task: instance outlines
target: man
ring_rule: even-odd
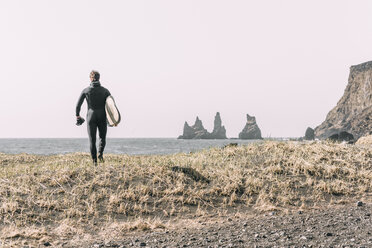
[[[80,110],[82,104],[85,98],[88,106],[87,119],[87,126],[90,144],[90,150],[94,165],[97,165],[97,158],[96,139],[97,127],[99,132],[99,151],[98,158],[100,162],[104,162],[103,156],[103,152],[106,144],[106,138],[107,128],[106,115],[105,108],[106,98],[111,95],[109,91],[105,88],[101,86],[99,79],[100,79],[100,75],[98,71],[92,71],[90,74],[90,79],[91,83],[89,87],[85,88],[82,92],[79,98],[78,102],[76,106],[76,116],[78,121],[82,119],[80,116]]]

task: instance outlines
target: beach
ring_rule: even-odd
[[[334,245],[341,245],[345,241],[338,236],[355,235],[354,241],[369,246],[371,241],[368,237],[371,224],[372,148],[368,146],[359,146],[321,141],[306,142],[286,141],[265,141],[260,143],[211,149],[195,152],[164,155],[124,155],[116,154],[106,155],[104,164],[93,167],[88,153],[78,153],[48,156],[21,154],[16,155],[0,154],[1,172],[0,176],[1,214],[0,239],[3,247],[29,246],[78,247],[125,247],[129,246],[172,247],[187,245],[191,247],[210,246],[252,246],[256,244],[271,246],[274,234],[278,235],[278,240],[283,239],[283,245],[291,245],[292,238],[305,237],[293,243],[297,245],[302,243],[327,244],[331,238]],[[306,230],[310,228],[314,228],[307,238]],[[349,216],[358,219],[354,222],[349,222]],[[343,228],[348,223],[356,228]],[[205,238],[215,240],[208,242]]]

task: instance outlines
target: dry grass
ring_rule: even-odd
[[[358,145],[372,146],[372,135],[369,135],[359,138],[357,142],[355,143]]]
[[[58,240],[78,238],[94,239],[94,234],[111,233],[106,230],[116,229],[120,233],[136,230],[145,230],[164,227],[164,223],[174,218],[190,218],[215,213],[224,214],[228,212],[252,210],[256,211],[279,210],[295,208],[309,208],[326,203],[344,203],[350,200],[361,199],[369,201],[371,197],[372,179],[372,148],[322,142],[316,143],[269,142],[239,147],[216,148],[195,153],[157,156],[106,155],[106,164],[93,167],[89,155],[80,153],[54,156],[14,155],[0,154],[0,239],[4,244],[42,242],[58,239]]]

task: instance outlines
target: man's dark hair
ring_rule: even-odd
[[[92,70],[90,74],[90,76],[95,80],[93,81],[98,81],[100,78],[100,73],[98,71]]]

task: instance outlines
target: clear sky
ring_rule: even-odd
[[[87,137],[86,127],[75,127],[75,105],[82,90],[89,85],[89,73],[93,68],[101,73],[101,83],[111,91],[123,116],[123,122],[117,128],[109,128],[108,137],[176,137],[182,133],[184,121],[193,124],[197,115],[208,130],[212,132],[215,113],[219,111],[229,137],[236,137],[244,127],[247,113],[255,116],[264,137],[296,137],[304,135],[306,128],[318,126],[341,97],[347,84],[349,66],[372,60],[372,1],[364,0],[262,0],[258,1],[212,0],[125,1],[121,0],[66,0],[62,1],[38,0],[1,0],[0,5],[0,76],[1,91],[0,104],[0,138],[15,137]],[[86,115],[86,102],[82,108],[82,116]]]

